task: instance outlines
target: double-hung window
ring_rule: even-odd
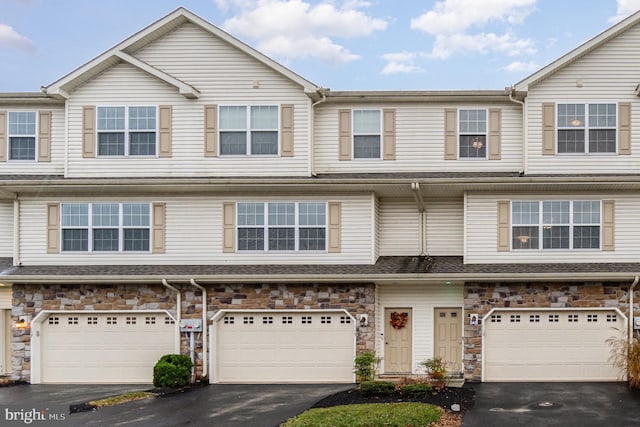
[[[36,133],[37,129],[36,120],[36,112],[8,112],[8,151],[10,160],[36,160]]]
[[[157,124],[157,110],[155,106],[103,106],[97,108],[97,132],[98,156],[156,156]]]
[[[511,218],[512,246],[513,250],[540,249],[600,249],[601,231],[601,201],[579,201],[553,200],[551,201],[513,201],[511,205]]]
[[[381,159],[381,135],[382,131],[381,118],[381,110],[353,110],[353,159]]]
[[[255,202],[242,202],[237,204],[237,235],[239,251],[324,251],[326,247],[327,224],[326,211],[326,202],[271,202],[267,203]]]
[[[459,158],[480,159],[486,159],[487,155],[487,110],[483,109],[459,109],[459,127],[458,131],[459,137]]]
[[[150,249],[150,237],[151,211],[149,203],[62,203],[61,207],[62,251],[121,252],[138,251],[147,253]]]
[[[275,105],[262,105],[258,106],[219,106],[220,150],[220,155],[278,155],[279,142],[279,107]]]
[[[557,153],[616,153],[617,147],[616,137],[617,133],[617,105],[612,103],[600,103],[596,104],[558,104],[557,109]]]

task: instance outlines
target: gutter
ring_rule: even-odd
[[[411,190],[413,194],[419,213],[420,229],[420,256],[426,256],[426,228],[425,224],[426,216],[426,209],[425,204],[421,190],[419,182],[411,182]]]
[[[16,193],[13,203],[14,212],[13,213],[13,266],[16,267],[21,265],[20,254],[21,251],[20,246],[20,202],[18,194]]]
[[[633,341],[634,327],[634,296],[635,288],[640,281],[640,276],[636,275],[629,289],[629,312],[628,335],[628,341],[629,347],[631,346]]]
[[[509,100],[514,103],[520,104],[522,108],[522,123],[521,127],[522,135],[522,167],[521,174],[526,175],[528,171],[528,163],[527,140],[527,127],[526,125],[527,121],[527,117],[526,113],[527,107],[525,102],[513,98],[513,93],[515,93],[515,89],[512,85],[509,91]]]
[[[181,307],[182,303],[180,291],[171,285],[169,284],[167,280],[163,278],[161,281],[162,285],[173,291],[177,294],[176,309],[176,320],[177,322],[175,330],[175,336],[176,346],[178,349],[179,354],[180,352],[180,334],[181,312]]]
[[[195,287],[202,291],[202,321],[203,329],[202,338],[203,356],[202,377],[207,379],[208,371],[208,359],[207,355],[208,337],[208,330],[207,307],[207,292],[205,288],[197,283],[194,278],[190,279],[190,284]]]

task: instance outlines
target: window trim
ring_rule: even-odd
[[[299,200],[295,201],[287,200],[272,200],[268,201],[254,200],[243,200],[235,203],[235,237],[236,253],[265,253],[276,254],[281,253],[285,254],[298,253],[328,253],[329,249],[329,204],[327,201],[315,200]],[[268,204],[294,204],[294,225],[289,225],[285,228],[294,228],[294,250],[281,250],[269,249],[268,244],[270,228],[280,228],[276,225],[268,225]],[[300,226],[300,203],[321,204],[325,207],[325,221],[324,226]],[[325,230],[325,248],[321,250],[300,250],[300,229],[321,228]],[[259,204],[263,205],[264,224],[260,225],[246,226],[239,225],[239,210],[238,206],[244,203]],[[246,250],[240,249],[239,241],[240,235],[239,230],[243,228],[263,228],[263,249],[253,250]]]
[[[29,109],[25,110],[7,110],[6,117],[6,158],[7,162],[16,163],[37,163],[38,161],[39,138],[40,124],[39,110],[32,110]],[[34,140],[34,159],[11,159],[11,137],[31,137],[31,135],[13,135],[10,131],[10,119],[11,113],[35,113],[35,132],[33,136]]]
[[[604,100],[591,102],[577,101],[571,101],[555,102],[554,118],[555,122],[554,138],[555,140],[555,154],[561,156],[614,156],[619,155],[619,103],[616,101],[610,101]],[[589,125],[589,106],[598,104],[611,104],[615,106],[615,127],[599,127],[591,128]],[[614,131],[615,141],[615,150],[611,152],[589,152],[589,130],[608,129]],[[585,148],[584,152],[559,152],[559,131],[564,130],[575,130],[580,129],[584,130],[585,135],[584,142]],[[574,127],[560,126],[558,114],[560,105],[583,105],[585,108],[585,121],[584,126],[578,128]]]
[[[481,161],[488,160],[489,156],[490,136],[490,129],[489,131],[490,124],[489,107],[477,108],[471,107],[458,107],[456,115],[456,152],[458,160],[469,161]],[[462,123],[460,116],[462,110],[466,110],[485,111],[485,130],[484,134],[485,138],[485,153],[484,157],[465,157],[461,156],[461,136],[470,135],[478,135],[478,132],[461,132],[460,128]]]
[[[351,108],[351,138],[352,160],[359,161],[374,161],[383,160],[384,150],[383,142],[384,132],[384,120],[383,109],[379,108]],[[377,134],[365,133],[355,133],[355,111],[377,111],[379,115],[379,131]],[[379,150],[378,157],[368,157],[364,158],[356,156],[355,140],[356,136],[375,136],[376,134],[379,138]]]
[[[217,150],[219,157],[258,157],[262,158],[267,157],[271,157],[275,158],[281,156],[281,140],[282,136],[281,121],[282,108],[281,104],[217,104]],[[277,134],[276,145],[277,150],[275,154],[253,154],[251,151],[252,145],[251,134],[252,130],[251,125],[251,107],[277,107],[277,123],[275,129]],[[246,154],[223,154],[221,148],[222,140],[221,133],[228,131],[241,131],[241,129],[228,129],[222,130],[222,124],[221,115],[223,107],[245,107],[247,112],[246,117],[246,126],[242,131],[246,132]],[[265,129],[259,129],[263,131],[268,131]]]
[[[603,199],[516,199],[510,200],[509,209],[509,247],[511,251],[527,253],[540,252],[568,252],[566,251],[590,252],[603,251]],[[545,202],[569,202],[569,224],[554,224],[558,226],[569,226],[569,248],[544,248],[544,227],[549,225],[544,223],[544,209],[543,207]],[[599,246],[596,248],[574,248],[574,228],[577,226],[596,226],[596,224],[576,224],[574,221],[574,204],[577,202],[598,202],[600,221],[597,226],[599,227]],[[519,202],[538,202],[538,224],[514,224],[513,217],[513,204]],[[538,227],[538,248],[524,249],[514,248],[513,244],[514,240],[513,231],[514,227]]]
[[[110,159],[117,158],[133,158],[137,159],[144,158],[159,158],[159,135],[160,129],[159,104],[102,104],[95,106],[95,158],[102,158]],[[155,131],[155,154],[151,155],[130,155],[130,137],[131,131],[129,127],[129,109],[133,107],[155,107],[155,120],[156,124]],[[124,134],[124,155],[101,155],[99,152],[99,133],[114,133],[117,131],[111,130],[99,130],[99,122],[98,113],[101,108],[112,108],[114,107],[123,107],[125,110],[124,122],[125,126],[122,131]]]
[[[59,217],[60,230],[59,237],[59,243],[60,253],[83,254],[89,253],[104,254],[111,254],[122,253],[126,254],[133,253],[152,253],[153,245],[153,204],[149,202],[139,202],[135,201],[119,202],[107,201],[85,202],[60,202]],[[118,205],[118,226],[93,226],[93,205],[106,204]],[[147,205],[149,208],[149,226],[124,226],[124,204],[141,205]],[[149,250],[124,250],[124,229],[148,229],[149,233]],[[93,239],[94,235],[92,231],[96,229],[118,229],[118,250],[95,250]],[[87,226],[63,226],[63,210],[64,205],[87,205]],[[64,229],[74,229],[87,230],[87,250],[64,250]]]

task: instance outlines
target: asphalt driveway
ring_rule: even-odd
[[[516,426],[539,427],[557,426],[570,427],[610,426],[623,427],[640,426],[640,392],[629,392],[625,383],[483,383],[470,385],[476,391],[474,407],[463,418],[463,427],[512,427]]]
[[[328,384],[308,385],[291,384],[283,385],[219,385],[215,384],[166,397],[126,403],[118,406],[101,408],[96,411],[73,414],[69,416],[69,426],[182,426],[186,425],[199,426],[234,427],[273,427],[311,407],[314,403],[331,394],[354,387],[349,384],[332,385]]]

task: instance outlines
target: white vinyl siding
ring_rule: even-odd
[[[413,323],[412,327],[413,335],[412,364],[412,373],[423,373],[418,367],[418,363],[434,356],[434,308],[441,307],[463,307],[463,287],[458,285],[445,286],[441,285],[419,285],[391,284],[377,286],[378,294],[376,300],[376,354],[384,354],[384,330],[386,326],[384,320],[384,307],[402,307],[412,308]]]
[[[640,247],[636,244],[640,237],[640,230],[637,226],[637,213],[640,208],[640,197],[627,194],[601,194],[597,193],[554,195],[532,195],[526,198],[519,194],[506,194],[494,195],[475,193],[469,193],[467,199],[467,208],[465,214],[467,221],[465,263],[572,263],[595,262],[636,262],[640,255]],[[497,206],[499,200],[598,200],[615,200],[615,251],[589,250],[513,250],[509,252],[497,252],[498,217]]]
[[[223,223],[223,203],[231,201],[281,201],[282,197],[270,199],[260,196],[239,198],[234,200],[224,197],[178,197],[167,199],[118,197],[118,201],[123,203],[166,202],[166,253],[151,253],[129,252],[124,257],[121,253],[107,252],[46,254],[46,205],[53,202],[68,203],[86,202],[86,199],[68,198],[61,200],[22,200],[21,205],[21,261],[26,265],[71,265],[81,263],[101,265],[117,264],[121,265],[150,264],[158,265],[173,264],[195,265],[204,264],[370,264],[373,257],[373,213],[372,199],[369,194],[341,196],[333,194],[317,194],[312,197],[298,196],[294,200],[314,202],[320,200],[341,202],[342,247],[340,253],[329,253],[314,251],[304,252],[224,253],[222,241]],[[113,202],[113,198],[106,199],[92,198],[92,202]]]
[[[588,174],[617,173],[635,170],[640,160],[640,147],[636,145],[637,140],[636,136],[640,134],[640,105],[634,91],[638,83],[638,70],[640,66],[640,25],[632,28],[564,68],[538,84],[530,87],[527,98],[527,174]],[[542,155],[542,104],[550,102],[561,104],[567,103],[604,104],[631,102],[631,134],[633,139],[630,155],[606,155],[606,161],[599,155]],[[610,65],[615,63],[615,71]]]
[[[13,220],[14,210],[12,201],[8,202],[4,201],[0,203],[0,257],[13,257]]]
[[[314,127],[315,135],[315,167],[317,173],[400,172],[464,172],[491,171],[500,172],[521,170],[522,166],[521,156],[522,148],[522,111],[519,105],[512,104],[496,105],[491,108],[500,108],[502,112],[501,147],[501,160],[452,162],[444,160],[444,109],[457,106],[451,104],[421,103],[417,102],[397,104],[321,104],[315,107]],[[366,109],[368,108],[395,109],[396,115],[396,141],[395,162],[382,162],[378,159],[360,159],[350,162],[340,161],[338,154],[338,109]],[[465,104],[463,108],[475,108]]]
[[[12,307],[12,288],[10,287],[6,287],[2,286],[4,287],[0,287],[0,309],[11,309]],[[1,317],[4,313],[0,311],[0,315]]]
[[[309,176],[308,140],[310,100],[297,85],[276,72],[194,25],[186,23],[135,53],[136,57],[165,72],[198,88],[202,96],[196,100],[189,100],[180,95],[177,89],[127,64],[121,63],[108,70],[74,91],[69,99],[69,177],[98,176],[126,177],[227,176]],[[82,105],[172,105],[172,153],[170,158],[82,158]],[[294,157],[260,156],[232,156],[204,157],[204,106],[209,104],[226,105],[277,105],[290,104],[294,106]],[[259,89],[253,88],[253,81],[259,85]]]
[[[427,202],[426,231],[426,242],[427,240],[426,252],[432,256],[462,256],[464,251],[464,208],[462,199],[456,200],[433,199]]]
[[[421,243],[420,234],[420,215],[414,199],[381,199],[380,206],[380,256],[416,256],[420,254],[420,247]]]

